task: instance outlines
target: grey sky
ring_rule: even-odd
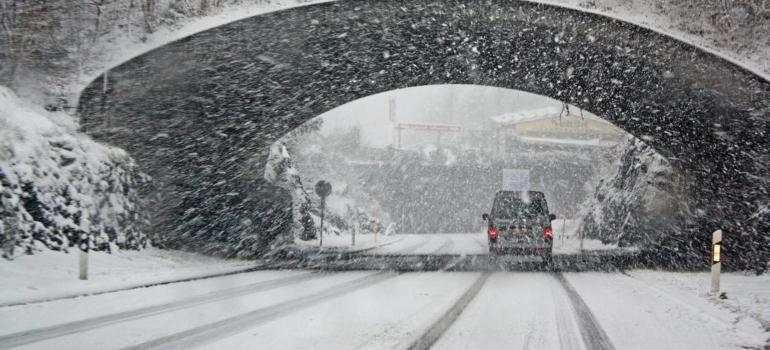
[[[392,95],[396,100],[396,118],[398,123],[416,123],[457,124],[467,127],[480,122],[485,118],[509,112],[553,106],[561,107],[561,102],[545,97],[521,91],[484,86],[468,85],[433,85],[396,90],[371,96],[351,102],[320,115],[325,120],[322,133],[326,135],[336,130],[348,129],[355,125],[360,125],[362,132],[362,140],[371,147],[384,147],[394,143],[395,136],[394,125],[389,119],[389,100]]]

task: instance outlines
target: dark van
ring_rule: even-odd
[[[532,191],[498,191],[495,195],[491,213],[482,215],[483,219],[488,221],[488,241],[490,254],[511,253],[525,255],[541,255],[546,263],[551,261],[553,242],[553,233],[551,227],[551,221],[556,219],[555,215],[549,213],[546,198],[542,192]]]

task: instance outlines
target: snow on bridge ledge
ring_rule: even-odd
[[[271,12],[298,7],[338,1],[339,0],[286,0],[286,2],[243,4],[233,5],[214,14],[190,20],[178,27],[161,27],[141,43],[130,37],[119,37],[113,40],[104,40],[101,44],[101,51],[107,52],[108,56],[86,64],[87,75],[73,80],[76,84],[71,94],[75,95],[74,103],[79,103],[79,93],[92,81],[102,74],[106,70],[124,63],[133,58],[172,42],[194,34],[243,19]],[[770,48],[766,48],[764,52],[759,52],[749,58],[746,53],[741,53],[722,48],[715,48],[708,44],[707,40],[716,38],[703,37],[686,32],[675,27],[667,20],[647,11],[633,12],[620,12],[610,9],[598,10],[579,7],[579,0],[522,0],[529,2],[566,8],[607,17],[630,23],[678,40],[720,57],[746,69],[770,82]]]

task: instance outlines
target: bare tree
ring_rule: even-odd
[[[154,25],[156,20],[156,16],[157,0],[141,0],[141,7],[144,18],[144,29],[146,33],[152,33],[154,30]]]

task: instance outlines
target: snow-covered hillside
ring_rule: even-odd
[[[101,145],[76,131],[77,126],[68,115],[61,113],[50,113],[17,97],[10,89],[0,86],[0,179],[0,241],[4,257],[10,259],[20,254],[30,254],[45,247],[55,250],[65,250],[77,243],[82,233],[90,232],[91,249],[111,250],[117,247],[135,249],[145,245],[146,240],[142,232],[142,211],[139,204],[136,187],[149,179],[139,173],[131,157],[122,150]]]
[[[529,0],[533,2],[563,6],[600,14],[615,18],[658,31],[667,35],[675,37],[727,58],[769,79],[770,75],[770,4],[763,0],[743,1],[700,0],[660,1],[654,0]]]

